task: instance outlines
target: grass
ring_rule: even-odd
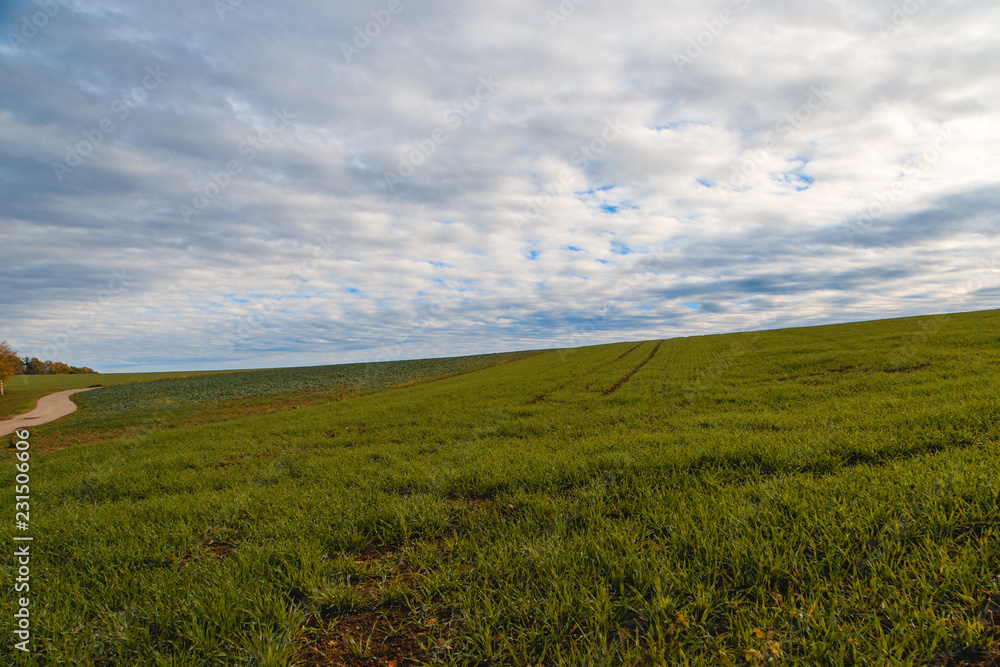
[[[33,408],[39,398],[54,391],[95,386],[103,387],[101,391],[75,395],[72,400],[82,409],[60,425],[68,428],[66,438],[48,438],[48,446],[56,447],[110,437],[198,423],[210,423],[241,416],[301,406],[472,371],[526,356],[530,351],[450,358],[273,369],[215,372],[27,376],[13,377],[14,391],[0,400],[0,416],[21,414]]]
[[[153,383],[112,387],[80,397],[82,405],[87,406],[94,415],[103,418],[136,410],[147,411],[164,405],[185,404],[200,404],[303,392],[333,393],[339,396],[374,391],[477,370],[526,356],[531,353],[517,352],[439,359],[411,360],[380,363],[362,363],[249,371],[242,371],[237,374],[204,376],[165,380]]]
[[[548,352],[441,380],[220,423],[163,429],[39,454],[32,459],[34,653],[24,664],[179,665],[407,664],[986,665],[1000,638],[1000,494],[999,311],[799,329],[622,344]],[[32,430],[33,450],[88,423],[71,418]],[[12,593],[0,601],[0,632],[12,636]]]
[[[46,375],[22,375],[14,376],[5,381],[5,390],[15,392],[41,390],[50,392],[95,386],[103,387],[156,381],[169,379],[199,377],[242,372],[247,371],[180,371],[174,372],[87,374]]]
[[[21,414],[34,408],[38,399],[45,395],[63,390],[85,388],[96,386],[106,387],[134,383],[143,383],[166,379],[215,375],[234,371],[190,371],[183,372],[92,374],[40,375],[20,375],[4,379],[4,396],[0,398],[0,418]]]

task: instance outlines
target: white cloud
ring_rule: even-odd
[[[142,8],[106,0],[70,4],[30,41],[2,52],[0,83],[13,94],[0,101],[0,275],[4,318],[0,334],[22,351],[111,370],[118,368],[265,366],[452,354],[725,331],[760,325],[791,325],[995,306],[1000,128],[996,119],[999,10],[975,2],[914,2],[909,15],[892,14],[906,3],[833,1],[804,6],[767,2],[581,4],[552,24],[560,3],[403,3],[400,11],[348,63],[342,48],[387,5],[377,1],[348,7],[303,0],[273,8],[242,2],[220,19],[208,3]],[[61,183],[51,167],[101,122],[157,66],[169,73]],[[132,275],[128,288],[101,300],[113,270]],[[271,139],[264,128],[282,108],[295,118]],[[408,158],[414,172],[388,189],[385,176]],[[674,55],[687,52],[689,38],[703,43],[696,59],[679,69]],[[4,35],[21,24],[21,4],[0,16]],[[219,190],[188,222],[179,207]],[[235,159],[239,172],[220,176]],[[482,80],[499,82],[487,96]]]

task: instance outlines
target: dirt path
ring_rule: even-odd
[[[77,405],[70,400],[69,396],[76,393],[90,390],[87,388],[66,390],[47,395],[39,399],[34,410],[24,414],[0,421],[0,436],[8,435],[18,429],[29,428],[39,424],[50,422],[72,413],[77,409]]]

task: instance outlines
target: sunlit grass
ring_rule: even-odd
[[[936,319],[935,335],[915,338],[930,321],[915,319],[663,341],[651,359],[656,343],[620,344],[544,354],[435,382],[216,424],[182,427],[40,454],[33,464],[34,580],[35,664],[292,665],[319,618],[335,627],[359,611],[400,606],[427,636],[422,661],[446,664],[872,664],[943,664],[963,651],[986,650],[998,637],[1000,614],[999,311]],[[360,558],[360,551],[395,544],[406,557]],[[12,595],[6,595],[0,626],[10,636]],[[357,652],[371,651],[365,636],[351,632]]]

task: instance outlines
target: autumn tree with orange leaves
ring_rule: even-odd
[[[18,373],[23,366],[23,363],[18,356],[17,352],[13,350],[6,341],[0,342],[0,381]]]

